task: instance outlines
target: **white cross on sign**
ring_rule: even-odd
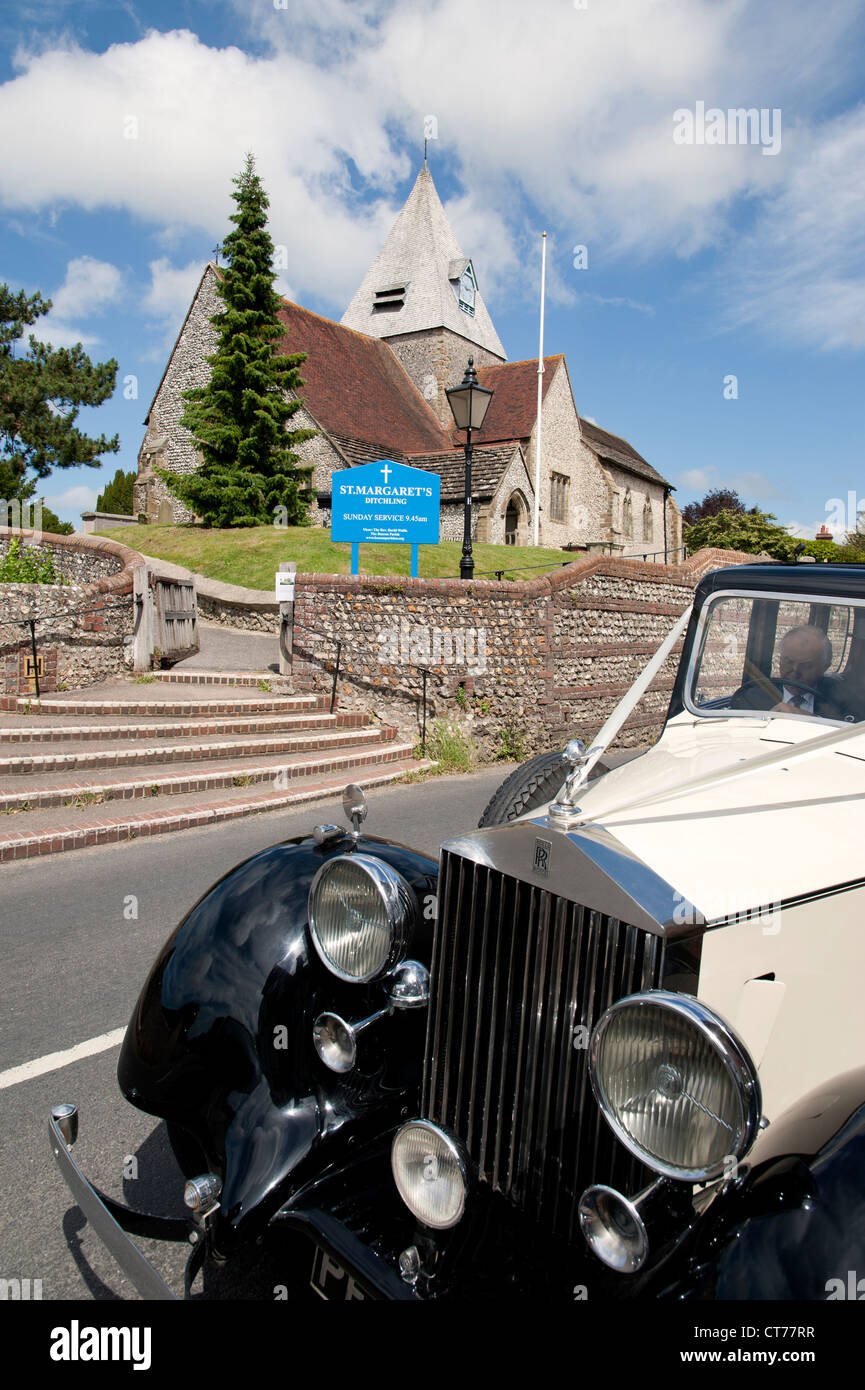
[[[392,470],[390,470],[389,466],[386,462],[383,467],[383,472],[385,484],[387,484],[388,480],[389,474]]]

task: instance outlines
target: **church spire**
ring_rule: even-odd
[[[506,356],[481,295],[472,261],[464,255],[453,233],[425,158],[411,193],[400,212],[382,250],[371,265],[341,321],[343,325],[372,336],[386,339],[444,329],[466,341],[466,358],[471,347],[483,349],[482,360],[506,361]]]

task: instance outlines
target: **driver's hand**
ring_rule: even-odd
[[[771,712],[784,712],[800,715],[806,712],[800,707],[791,705],[787,702],[781,702],[772,707]]]

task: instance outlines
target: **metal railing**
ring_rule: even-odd
[[[344,646],[350,650],[368,651],[368,647],[362,648],[359,644],[349,643],[344,640],[303,625],[298,625],[297,631],[321,638],[335,645],[336,651],[331,692],[330,713],[334,713],[341,655]],[[427,681],[432,669],[413,662],[399,664],[413,668],[421,673],[422,683],[421,701],[422,711],[421,755],[426,757],[427,692]]]
[[[31,647],[33,662],[33,675],[36,697],[41,698],[38,670],[38,659],[35,628],[36,623],[46,621],[65,618],[91,612],[103,612],[116,608],[128,608],[128,602],[98,603],[90,607],[85,607],[69,610],[57,610],[44,614],[25,618],[0,620],[0,627],[11,626],[29,626]]]

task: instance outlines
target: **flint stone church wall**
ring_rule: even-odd
[[[294,611],[294,689],[328,692],[332,684],[336,638],[341,641],[339,703],[341,708],[372,707],[382,718],[393,718],[404,734],[418,733],[423,666],[427,666],[427,718],[443,717],[465,724],[487,757],[499,750],[503,730],[521,739],[523,756],[554,747],[576,735],[589,739],[595,734],[692,599],[695,585],[706,570],[746,562],[754,558],[729,551],[703,551],[682,565],[668,566],[604,557],[587,558],[530,583],[299,575]],[[674,681],[679,648],[672,654],[616,742],[622,747],[648,743],[660,734]]]
[[[69,581],[65,584],[0,584],[0,709],[20,695],[32,694],[30,627],[21,620],[36,618],[37,656],[42,658],[41,694],[60,688],[80,689],[130,670],[134,621],[133,570],[144,558],[128,548],[101,537],[45,535],[41,539],[40,548],[52,551],[56,573]],[[33,534],[0,527],[0,556],[6,553],[11,541],[20,537],[26,544]]]

